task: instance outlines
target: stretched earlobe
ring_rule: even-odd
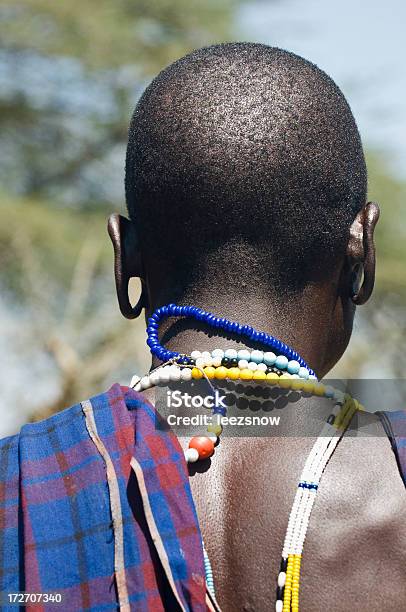
[[[375,281],[375,274],[376,260],[374,240],[374,230],[380,214],[379,205],[373,202],[368,202],[359,214],[353,224],[350,231],[349,254],[352,259],[356,261],[357,278],[361,280],[363,272],[363,282],[359,288],[356,286],[352,288],[351,300],[356,305],[362,305],[366,303],[370,297],[372,293]]]
[[[141,314],[142,310],[147,305],[147,294],[144,282],[142,269],[140,252],[138,246],[138,242],[134,226],[128,219],[114,212],[108,219],[108,232],[112,242],[114,251],[114,272],[117,296],[120,310],[124,317],[131,319],[137,318]],[[129,280],[133,277],[140,277],[142,288],[141,295],[136,305],[132,306],[130,302],[128,290],[129,286]]]
[[[364,268],[362,264],[357,264],[354,269],[351,276],[351,299],[353,300],[359,293],[363,280],[363,276]]]

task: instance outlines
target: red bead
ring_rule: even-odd
[[[197,450],[199,454],[199,459],[206,459],[213,455],[214,451],[214,442],[210,438],[203,436],[196,436],[191,439],[189,443],[189,448],[193,448]]]

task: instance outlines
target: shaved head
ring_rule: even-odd
[[[135,222],[144,252],[151,251],[179,286],[197,283],[209,266],[228,272],[224,283],[235,283],[244,276],[286,292],[299,292],[310,282],[325,278],[344,256],[351,223],[366,201],[367,177],[362,145],[353,115],[342,93],[332,80],[315,65],[291,53],[261,44],[229,43],[200,49],[180,59],[161,72],[146,89],[135,110],[130,126],[126,165],[126,198],[130,218]]]

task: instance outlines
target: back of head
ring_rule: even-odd
[[[366,201],[366,167],[359,134],[351,111],[343,95],[331,79],[313,64],[291,53],[261,44],[229,43],[200,49],[175,62],[159,74],[145,91],[135,110],[130,127],[126,169],[126,195],[130,218],[136,222],[144,253],[153,252],[156,259],[167,268],[168,275],[180,286],[196,283],[211,270],[211,274],[227,272],[224,282],[235,283],[244,276],[256,283],[265,283],[279,291],[297,292],[310,282],[326,278],[338,261],[344,257],[351,222]]]

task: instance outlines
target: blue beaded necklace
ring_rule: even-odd
[[[171,361],[175,361],[180,364],[186,364],[190,363],[190,358],[175,351],[170,351],[161,345],[158,338],[158,333],[159,323],[164,319],[170,317],[189,317],[199,321],[202,321],[210,327],[220,329],[227,332],[239,335],[248,339],[252,342],[259,343],[274,350],[288,359],[297,361],[303,367],[307,368],[310,375],[315,376],[314,372],[299,354],[286,344],[269,334],[259,331],[248,325],[243,325],[229,320],[224,317],[220,318],[200,308],[193,306],[178,306],[174,304],[169,304],[156,309],[148,320],[147,332],[148,336],[147,343],[150,348],[151,353],[163,362]]]

